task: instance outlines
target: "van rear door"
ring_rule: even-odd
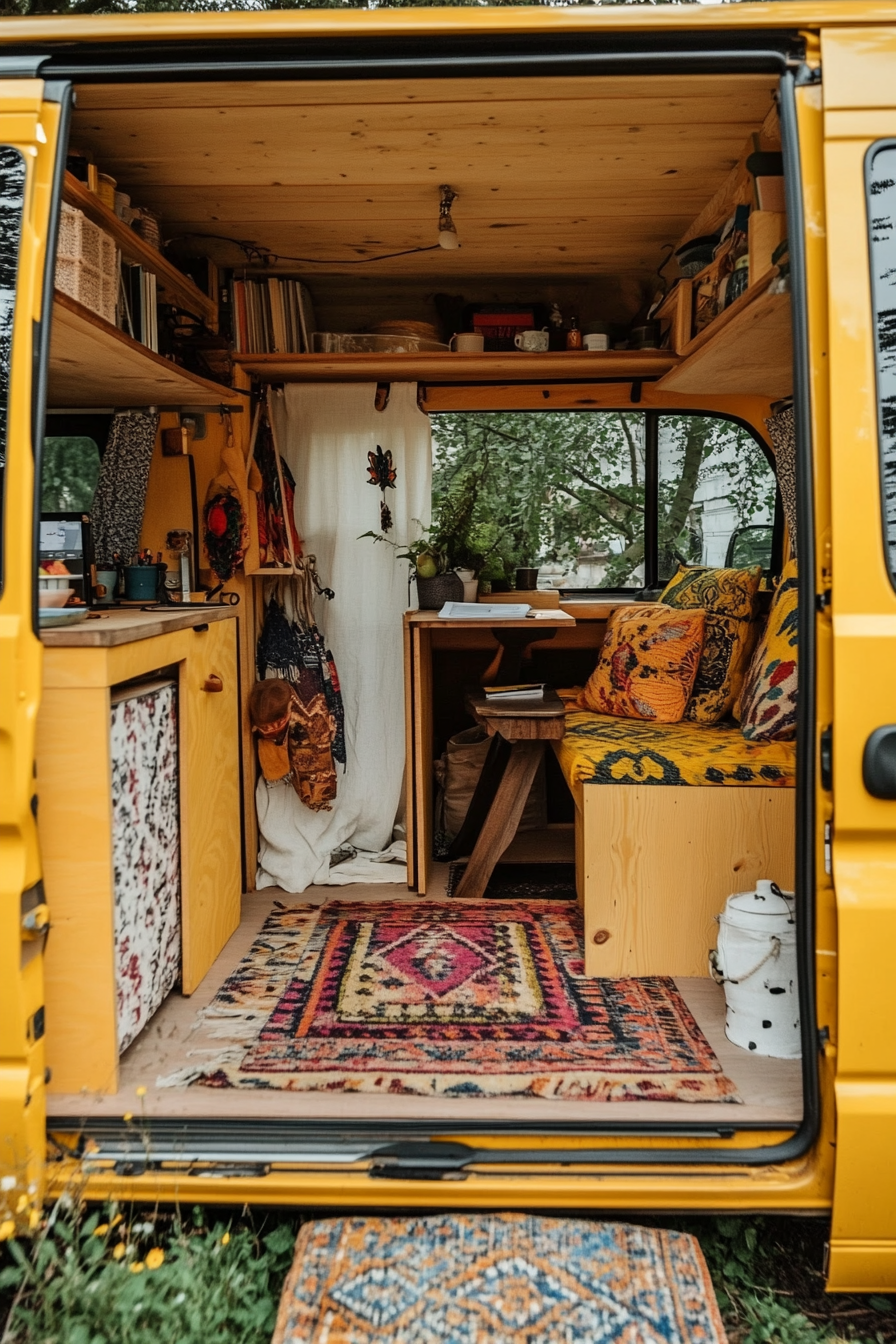
[[[834,816],[833,872],[838,914],[838,1018],[835,1096],[837,1116],[835,1186],[828,1288],[839,1291],[896,1288],[896,940],[896,449],[896,27],[831,30],[822,37],[828,247],[832,490],[832,604],[834,655],[833,782]]]
[[[55,252],[55,228],[71,86],[49,85],[35,76],[40,64],[35,58],[0,60],[0,492],[0,882],[0,1222],[36,1216],[35,1205],[41,1198],[45,1142],[45,1090],[43,982],[43,950],[49,918],[43,898],[37,838],[34,768],[35,728],[41,685],[41,647],[36,632],[34,560],[35,488],[43,430],[44,383],[53,292],[51,260]]]

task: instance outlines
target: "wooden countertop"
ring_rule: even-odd
[[[101,614],[98,619],[89,618],[82,623],[54,630],[40,629],[41,642],[48,648],[71,647],[112,647],[146,639],[216,621],[235,618],[239,607],[210,604],[207,608],[167,609],[156,611],[145,611],[137,609],[118,609]]]

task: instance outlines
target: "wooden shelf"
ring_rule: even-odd
[[[790,294],[768,292],[779,271],[775,267],[753,285],[683,348],[680,362],[661,379],[660,387],[679,393],[727,393],[756,394],[775,399],[788,395],[793,389],[791,314]]]
[[[124,258],[141,266],[155,275],[166,296],[180,307],[201,318],[211,330],[218,331],[218,307],[216,301],[208,297],[186,276],[175,267],[157,250],[126,224],[81,182],[70,173],[66,172],[63,187],[63,198],[66,203],[80,210],[114,239]]]
[[[643,350],[635,351],[467,354],[463,353],[381,354],[295,354],[235,355],[234,361],[246,372],[265,382],[381,382],[418,381],[423,383],[532,382],[656,379],[673,370],[680,360],[668,351]]]
[[[190,373],[148,349],[68,296],[57,291],[55,295],[50,349],[49,406],[84,407],[107,406],[121,408],[152,405],[171,406],[218,406],[239,401],[245,394]]]

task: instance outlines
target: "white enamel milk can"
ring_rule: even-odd
[[[759,880],[754,891],[736,893],[727,900],[724,912],[718,917],[719,933],[717,949],[710,952],[710,968],[714,979],[723,986],[726,1000],[726,1035],[731,1042],[755,1054],[788,1059],[800,1058],[801,1052],[796,949],[796,928],[793,893],[782,892],[772,880]]]

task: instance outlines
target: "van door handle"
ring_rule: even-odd
[[[205,680],[202,685],[202,690],[209,693],[219,693],[223,691],[224,687],[222,678],[216,674],[210,674]]]
[[[863,756],[863,781],[866,789],[872,796],[886,800],[896,800],[896,724],[881,726],[871,734],[866,743]]]

